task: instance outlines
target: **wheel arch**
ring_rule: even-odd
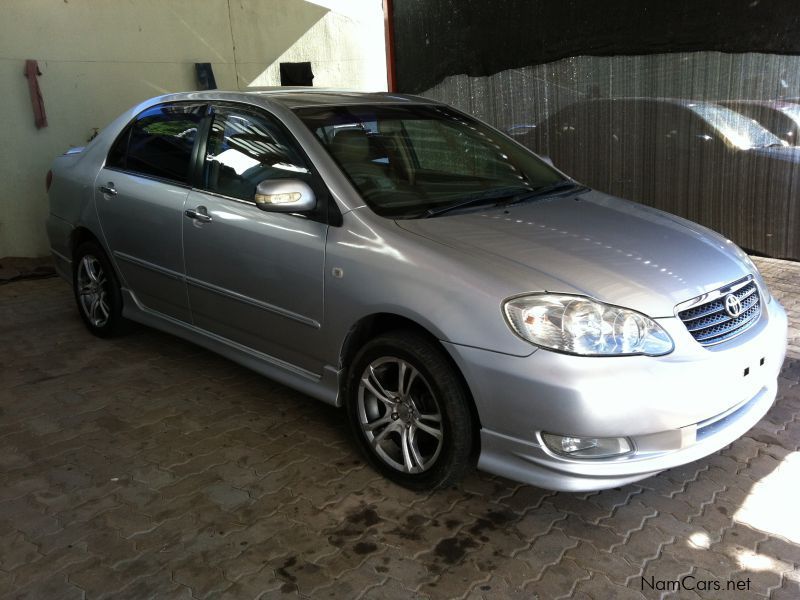
[[[79,246],[86,242],[91,241],[97,243],[103,250],[108,255],[106,250],[99,237],[93,233],[90,229],[84,226],[76,226],[70,235],[70,251],[73,259]]]
[[[75,267],[75,255],[79,247],[86,242],[94,242],[103,252],[108,260],[113,272],[121,286],[125,288],[125,281],[116,262],[100,236],[96,234],[89,228],[83,225],[79,225],[75,227],[70,235],[70,260],[71,258],[74,272]]]
[[[360,349],[366,342],[382,334],[392,331],[411,331],[422,335],[439,348],[463,385],[469,399],[469,406],[475,442],[474,454],[473,458],[477,458],[480,451],[480,433],[481,425],[478,410],[470,387],[462,371],[446,347],[435,334],[417,321],[407,316],[389,312],[380,312],[365,316],[358,320],[349,331],[342,345],[339,360],[339,366],[343,373],[347,373],[353,360]],[[342,386],[347,379],[346,376],[341,378]],[[342,388],[341,393],[347,393]]]

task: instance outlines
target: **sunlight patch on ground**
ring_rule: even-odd
[[[708,535],[704,532],[697,532],[692,534],[689,538],[689,544],[693,547],[699,549],[708,549],[710,546],[710,540]]]
[[[791,542],[800,544],[800,520],[797,515],[797,491],[800,486],[800,452],[793,452],[785,457],[776,469],[753,486],[750,493],[734,516],[735,521],[765,532],[782,537]]]
[[[780,572],[779,565],[775,560],[767,556],[747,550],[740,550],[735,553],[735,557],[741,569],[748,571],[765,571]]]

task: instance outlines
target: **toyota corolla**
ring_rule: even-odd
[[[356,439],[371,465],[393,481],[420,490],[458,481],[472,466],[523,482],[558,490],[594,490],[622,485],[713,453],[746,433],[772,406],[786,346],[787,318],[747,255],[722,235],[675,216],[586,188],[495,129],[446,105],[411,96],[287,90],[266,92],[198,92],[155,97],[125,112],[88,145],[57,158],[48,177],[50,203],[49,238],[59,273],[72,284],[80,315],[90,331],[102,338],[120,333],[129,319],[175,334],[346,411]]]

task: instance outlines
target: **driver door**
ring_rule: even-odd
[[[325,258],[327,196],[324,187],[292,136],[274,117],[255,107],[221,104],[214,106],[200,182],[189,194],[183,219],[183,241],[189,302],[194,326],[271,358],[317,374],[322,370],[322,358],[316,355],[323,317],[323,282]],[[306,214],[262,212],[253,201],[257,183],[268,179],[301,179],[316,191],[318,209]]]

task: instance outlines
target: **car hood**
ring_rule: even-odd
[[[426,219],[401,220],[396,223],[403,229],[462,251],[468,257],[477,253],[517,265],[514,271],[520,293],[544,291],[587,295],[607,303],[628,307],[654,317],[673,317],[675,305],[741,278],[750,273],[735,245],[709,229],[661,211],[594,191],[579,194],[541,199],[506,208],[498,208]]]

